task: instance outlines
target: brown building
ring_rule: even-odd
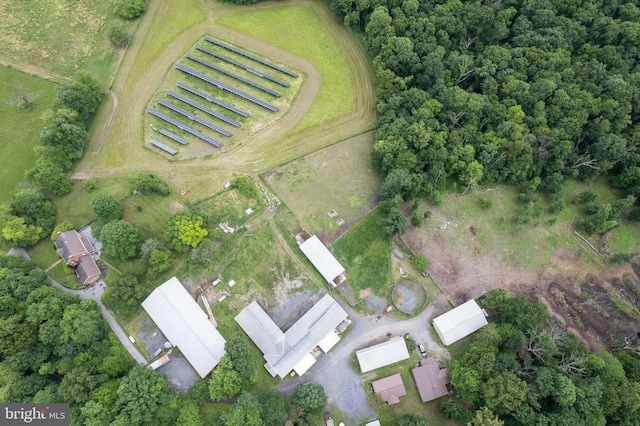
[[[381,399],[389,405],[392,405],[400,402],[399,398],[406,395],[406,391],[400,374],[394,374],[394,375],[372,382],[374,393],[380,396]]]
[[[440,369],[437,362],[432,356],[422,361],[422,365],[413,369],[412,372],[422,400],[424,402],[430,401],[442,397],[448,393],[447,385],[449,385],[450,381],[447,369]]]
[[[86,285],[93,283],[100,277],[100,270],[91,255],[95,253],[95,250],[89,239],[83,236],[75,230],[70,230],[58,234],[54,242],[56,248],[56,252],[67,265],[75,268],[76,274],[79,280]]]

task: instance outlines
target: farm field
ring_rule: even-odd
[[[89,71],[105,85],[114,71],[113,67],[118,55],[112,48],[107,38],[107,25],[114,19],[111,1],[91,0],[82,0],[71,2],[61,0],[39,1],[4,0],[0,3],[0,7],[3,11],[3,17],[0,21],[0,61],[12,65],[29,72],[58,79],[71,78],[79,68]]]
[[[7,201],[10,197],[17,184],[24,181],[24,173],[34,165],[36,159],[33,149],[39,139],[39,135],[44,123],[43,115],[50,107],[55,99],[55,83],[29,75],[12,68],[0,66],[0,189],[0,203]],[[27,110],[21,108],[22,101],[20,98],[21,92],[33,101],[34,105],[33,109]],[[30,123],[26,127],[25,123]]]
[[[213,2],[180,2],[180,8],[185,10],[184,15],[171,13],[178,1],[153,2],[139,24],[141,37],[131,44],[114,81],[110,95],[96,119],[99,124],[93,128],[90,145],[76,170],[74,178],[103,177],[127,174],[144,164],[144,168],[161,176],[173,176],[172,183],[176,189],[188,188],[191,192],[185,200],[191,202],[206,198],[219,191],[233,173],[257,174],[372,128],[374,124],[372,72],[366,56],[354,38],[337,22],[325,4],[308,1],[248,6],[241,9]],[[158,91],[173,83],[169,70],[188,50],[206,34],[299,71],[304,81],[291,103],[288,111],[219,155],[205,153],[201,156],[183,161],[168,161],[161,152],[145,147],[145,131],[149,123],[145,109]],[[322,21],[326,39],[343,49],[347,46],[350,54],[345,56],[348,66],[346,80],[350,81],[355,102],[349,112],[313,127],[291,133],[306,116],[321,89],[331,92],[336,89],[332,81],[322,80],[316,66],[285,47],[280,48],[216,23],[221,15],[228,19],[235,13],[248,14],[274,8],[283,14],[290,8],[295,11],[302,6],[313,12]],[[167,28],[180,28],[164,50],[158,48],[152,28],[160,27]],[[264,27],[273,28],[274,23],[263,22]],[[355,75],[361,84],[353,85]],[[301,32],[309,30],[301,25]],[[158,53],[154,56],[150,55],[151,50]]]

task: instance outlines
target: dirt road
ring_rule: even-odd
[[[339,299],[336,299],[349,315],[352,320],[351,330],[346,335],[328,354],[321,355],[312,369],[301,377],[283,381],[275,390],[292,395],[300,384],[308,382],[318,383],[323,386],[328,397],[329,404],[337,408],[352,421],[361,423],[375,418],[375,413],[368,403],[364,383],[371,374],[359,375],[352,369],[351,364],[355,351],[385,337],[390,333],[394,336],[408,334],[418,343],[424,344],[428,354],[439,359],[447,358],[449,354],[437,344],[429,330],[430,321],[448,306],[443,296],[432,302],[428,308],[420,314],[408,320],[403,320],[388,316],[381,317],[361,315]]]

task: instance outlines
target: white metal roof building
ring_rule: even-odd
[[[335,287],[334,280],[340,275],[345,272],[345,269],[319,239],[316,234],[300,244],[300,248],[305,255],[328,283]]]
[[[225,340],[208,319],[205,313],[190,295],[177,278],[173,277],[157,288],[142,302],[142,306],[164,335],[173,345],[178,347],[182,353],[199,375],[203,378],[217,365],[220,359],[225,353]]]
[[[404,338],[397,336],[385,342],[356,351],[356,355],[362,372],[363,373],[410,358]]]
[[[236,321],[263,353],[266,361],[265,368],[273,375],[283,378],[293,370],[299,375],[303,375],[315,362],[315,358],[310,354],[317,345],[325,352],[331,349],[337,342],[339,338],[335,332],[336,327],[347,318],[347,313],[330,295],[326,295],[285,332],[281,330],[256,301],[252,302],[235,317]]]
[[[488,323],[484,313],[475,300],[471,299],[463,304],[436,318],[432,322],[435,329],[440,338],[445,345],[449,345],[465,337],[483,327]]]

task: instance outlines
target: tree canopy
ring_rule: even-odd
[[[184,211],[176,214],[170,218],[166,226],[165,233],[166,237],[169,241],[170,246],[175,250],[181,252],[197,247],[208,234],[208,232],[203,226],[205,217],[193,211]]]
[[[118,220],[107,223],[100,232],[100,240],[103,244],[103,250],[108,254],[122,260],[130,259],[134,257],[138,254],[141,242],[141,237],[139,229],[134,225],[123,220]]]
[[[347,26],[359,33],[373,61],[376,80],[379,123],[372,157],[373,163],[384,179],[379,194],[382,200],[397,196],[403,201],[415,198],[430,198],[437,201],[443,188],[457,188],[463,193],[479,184],[505,183],[514,184],[540,179],[540,190],[553,194],[561,190],[563,180],[573,178],[584,179],[602,175],[611,178],[611,183],[632,195],[640,195],[640,155],[639,146],[640,90],[637,67],[640,58],[638,8],[634,2],[556,2],[547,0],[475,1],[444,0],[439,2],[332,0],[331,5]],[[391,210],[395,222],[400,217]]]
[[[93,200],[91,204],[92,209],[99,219],[106,223],[116,220],[122,219],[123,211],[123,205],[120,203],[111,196],[103,193],[104,194],[98,194]]]

